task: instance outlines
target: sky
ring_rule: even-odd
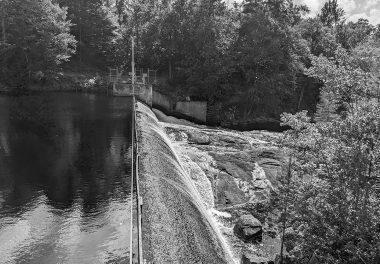
[[[364,18],[368,19],[371,23],[375,25],[380,24],[380,0],[338,0],[339,5],[345,10],[347,20],[356,22],[360,18]],[[299,4],[301,3],[307,5],[311,11],[311,16],[316,15],[321,9],[321,8],[326,1],[322,0],[295,0],[295,2]]]
[[[338,2],[345,11],[347,20],[350,21],[356,22],[359,18],[363,18],[368,19],[371,23],[375,25],[380,24],[380,0],[338,0]],[[295,3],[300,4],[304,4],[308,6],[311,11],[310,16],[314,16],[320,12],[321,8],[326,1],[327,0],[294,0]],[[244,0],[226,0],[226,2],[241,2]]]

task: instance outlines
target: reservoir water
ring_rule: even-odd
[[[17,263],[39,264],[62,263],[126,263],[129,258],[129,244],[130,222],[128,213],[130,206],[130,165],[131,111],[132,101],[128,98],[62,93],[49,93],[36,95],[16,97],[0,96],[0,263],[12,264]]]

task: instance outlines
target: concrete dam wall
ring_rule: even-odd
[[[180,263],[199,264],[203,263],[212,264],[234,263],[229,250],[195,186],[190,177],[185,171],[172,147],[170,142],[152,111],[146,106],[139,103],[137,109],[137,124],[140,160],[140,188],[143,199],[142,216],[143,243],[144,257],[148,263],[162,264],[171,263]]]
[[[209,119],[208,114],[209,107],[207,101],[175,101],[168,96],[156,91],[153,91],[152,102],[152,106],[162,111],[167,114],[169,114],[178,118],[182,118],[190,120],[194,122],[204,124],[208,123]]]
[[[191,101],[187,102],[177,102],[174,110],[187,116],[189,116],[195,118],[196,120],[200,120],[201,122],[206,123],[207,121],[207,102],[203,101]]]
[[[151,106],[152,105],[153,95],[152,85],[148,85],[140,83],[137,83],[133,85],[130,83],[119,83],[115,82],[114,84],[113,82],[113,94],[116,96],[131,96],[134,94],[138,100],[140,100],[145,103]]]

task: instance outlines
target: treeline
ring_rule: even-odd
[[[311,66],[308,70],[309,75],[322,81],[324,85],[321,90],[321,96],[314,123],[306,111],[295,114],[284,114],[282,118],[283,124],[292,127],[285,134],[282,144],[290,156],[288,172],[283,176],[280,198],[281,216],[279,220],[285,234],[283,240],[289,253],[289,263],[298,263],[375,264],[380,263],[380,87],[379,83],[380,57],[379,43],[370,42],[362,44],[350,52],[339,46],[331,58],[312,56]]]
[[[317,17],[307,19],[308,7],[294,4],[292,0],[248,0],[230,7],[221,0],[159,0],[144,0],[138,1],[114,0],[1,0],[2,37],[0,69],[1,73],[0,82],[12,87],[26,87],[32,80],[53,78],[57,72],[63,68],[70,71],[107,71],[108,67],[118,67],[128,71],[130,58],[130,37],[135,35],[137,44],[136,59],[138,67],[156,69],[163,78],[161,90],[181,98],[189,96],[198,99],[223,102],[223,119],[248,121],[263,116],[278,119],[283,111],[293,112],[303,109],[315,112],[321,81],[307,74],[307,70],[311,65],[312,56],[333,56],[339,47],[350,52],[359,46],[374,40],[379,36],[379,28],[362,19],[355,23],[345,21],[344,13],[335,0],[330,0],[323,8]]]
[[[312,41],[310,61],[304,72],[307,76],[321,82],[320,95],[313,120],[306,111],[282,115],[283,124],[293,128],[286,132],[281,144],[287,150],[290,157],[288,171],[283,176],[279,202],[283,210],[279,219],[284,233],[283,241],[289,253],[287,260],[291,263],[322,263],[353,264],[362,263],[373,264],[380,263],[380,52],[379,27],[375,28],[365,20],[360,20],[356,23],[342,23],[343,11],[331,0],[324,7],[319,18],[306,20],[300,23],[309,25],[302,35],[309,34]]]

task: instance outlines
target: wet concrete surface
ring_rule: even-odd
[[[137,124],[140,160],[140,188],[143,199],[142,218],[144,259],[149,263],[161,264],[172,263],[183,263],[212,264],[235,263],[227,246],[209,211],[206,207],[194,183],[189,175],[182,166],[177,155],[173,150],[170,142],[152,111],[142,104],[138,104],[137,111]]]

